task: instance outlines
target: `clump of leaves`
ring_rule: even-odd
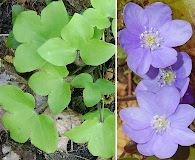
[[[20,6],[13,6],[13,32],[10,33],[7,43],[8,47],[16,49],[14,61],[14,66],[18,72],[27,72],[34,71],[34,74],[29,78],[28,83],[31,89],[37,94],[48,97],[48,106],[54,114],[59,114],[67,107],[71,100],[71,88],[84,88],[83,95],[84,99],[84,103],[88,108],[97,105],[98,110],[92,113],[91,112],[82,118],[85,122],[80,126],[71,130],[66,135],[72,140],[79,143],[88,143],[89,151],[94,155],[107,158],[113,156],[115,143],[114,139],[115,125],[114,115],[108,110],[104,108],[104,95],[109,95],[114,93],[114,84],[111,82],[102,78],[93,78],[89,73],[82,73],[78,75],[73,74],[73,78],[69,76],[69,72],[65,66],[73,63],[79,59],[83,65],[98,66],[109,60],[115,54],[115,45],[105,41],[104,33],[105,29],[110,27],[115,31],[115,0],[107,1],[91,0],[92,7],[86,10],[83,15],[76,13],[70,19],[66,9],[62,1],[52,2],[38,15],[35,11],[26,11]],[[52,118],[43,114],[39,115],[34,111],[34,98],[29,93],[23,93],[18,87],[5,85],[0,87],[0,102],[6,110],[11,113],[3,117],[3,123],[10,132],[11,136],[15,141],[23,143],[30,138],[32,143],[37,147],[46,152],[50,153],[55,151],[57,147],[58,135]],[[75,136],[75,133],[82,136]],[[110,136],[107,138],[108,132]]]

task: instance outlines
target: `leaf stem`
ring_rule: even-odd
[[[104,113],[104,99],[102,97],[102,106],[101,103],[98,103],[97,107],[98,107],[100,118],[99,117],[100,123],[103,123],[104,121],[104,115],[103,117]]]

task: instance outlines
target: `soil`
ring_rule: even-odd
[[[12,63],[13,63],[14,51],[6,47],[6,40],[9,33],[12,29],[12,22],[11,18],[12,6],[16,4],[22,5],[27,10],[33,10],[37,12],[37,13],[41,13],[42,10],[46,5],[44,0],[0,0],[0,61],[1,66],[3,63],[3,67],[0,67],[0,85],[7,84],[17,85],[25,91],[32,93],[30,89],[27,84],[27,80],[32,73],[19,74],[15,70]],[[9,133],[3,126],[0,120],[0,159],[7,160],[15,160],[19,159],[26,160],[95,160],[98,158],[90,154],[87,148],[87,144],[77,144],[69,141],[66,152],[58,151],[52,154],[47,154],[43,152],[35,147],[28,141],[24,144],[20,144],[14,141],[10,138]],[[90,0],[63,0],[64,3],[68,12],[72,15],[76,12],[81,12],[90,6]],[[83,114],[87,113],[90,109],[86,107],[83,103],[82,95],[82,91],[78,89],[73,92],[72,98],[72,102],[70,106],[75,112]],[[110,75],[110,79],[114,79],[113,75],[114,69],[114,58],[113,58],[103,66],[104,73]],[[111,102],[106,105],[108,107],[112,110],[114,110],[114,103],[112,99]],[[0,119],[5,112],[0,106]],[[94,74],[97,68],[93,68],[95,69],[90,72]],[[69,66],[67,67],[74,70],[74,66]],[[111,68],[112,72],[107,73],[107,70]],[[90,69],[86,67],[81,70],[81,73],[85,69]],[[113,36],[109,39],[113,42]],[[44,100],[44,97],[40,97]],[[39,103],[43,103],[42,101]]]

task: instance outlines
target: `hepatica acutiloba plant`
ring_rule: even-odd
[[[182,45],[188,41],[192,35],[192,27],[187,21],[181,20],[172,20],[172,12],[169,6],[159,2],[157,2],[143,8],[134,3],[129,3],[125,6],[123,14],[126,27],[119,32],[119,42],[121,46],[125,51],[127,55],[127,61],[128,65],[135,73],[143,78],[136,88],[136,95],[139,107],[133,107],[122,109],[120,112],[120,118],[124,121],[123,130],[125,134],[137,143],[137,148],[140,153],[146,156],[150,156],[154,155],[161,159],[168,158],[174,155],[178,149],[178,145],[187,146],[195,144],[195,134],[189,127],[195,117],[195,111],[194,107],[188,104],[193,103],[192,91],[189,85],[189,77],[192,67],[192,61],[186,52],[177,52],[173,47]]]
[[[78,59],[80,65],[99,66],[109,60],[115,54],[115,45],[105,41],[105,29],[111,28],[115,29],[113,20],[115,19],[115,0],[91,0],[92,8],[87,9],[81,14],[76,13],[70,18],[62,1],[53,2],[43,9],[40,15],[33,11],[25,11],[21,6],[13,6],[13,30],[10,34],[7,43],[8,47],[16,48],[14,61],[14,65],[17,71],[21,73],[34,71],[33,75],[29,78],[28,83],[31,89],[37,94],[48,97],[48,105],[51,111],[55,114],[59,114],[67,107],[71,100],[71,88],[83,88],[83,96],[84,102],[87,107],[93,107],[97,105],[98,111],[90,112],[83,116],[84,123],[80,126],[74,128],[64,135],[75,142],[80,143],[88,143],[89,150],[93,155],[107,158],[113,156],[115,152],[115,121],[114,114],[109,110],[104,108],[105,95],[112,95],[115,91],[114,83],[101,77],[94,79],[94,77],[88,73],[83,73],[69,77],[69,72],[65,65],[74,63],[78,64]],[[57,129],[55,128],[53,119],[49,116],[44,114],[38,114],[34,111],[35,105],[35,101],[32,95],[28,93],[24,93],[21,89],[15,86],[6,85],[0,87],[0,102],[2,106],[8,113],[2,119],[4,125],[10,132],[10,136],[16,141],[22,143],[30,139],[33,145],[44,151],[49,153],[53,152],[57,149],[58,139]]]

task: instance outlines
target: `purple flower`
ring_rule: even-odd
[[[176,62],[177,58],[176,59],[177,54],[176,50],[172,48],[178,46],[182,45],[188,41],[192,35],[192,29],[191,25],[187,21],[181,20],[172,20],[172,12],[169,6],[164,4],[160,2],[153,3],[152,5],[148,6],[144,9],[138,5],[130,2],[125,6],[124,11],[124,20],[126,28],[119,32],[119,41],[121,46],[125,51],[128,56],[127,62],[129,66],[136,74],[141,75],[145,74],[149,69],[151,65],[156,68],[164,68],[169,66]]]
[[[172,65],[166,68],[161,69],[163,68],[158,69],[153,67],[150,67],[150,68],[146,75],[142,76],[144,78],[138,85],[136,89],[136,91],[139,90],[147,90],[155,93],[162,89],[163,87],[170,86],[176,87],[179,91],[180,93],[180,97],[183,97],[188,87],[189,83],[190,80],[188,76],[189,76],[192,68],[192,61],[188,54],[187,54],[184,52],[179,52],[177,56],[177,61]]]
[[[194,102],[193,90],[192,87],[189,86],[186,92],[182,98],[180,103],[185,104],[193,104]]]
[[[187,104],[179,104],[180,96],[178,90],[173,87],[166,87],[161,90],[155,94],[151,92],[145,91],[137,91],[137,99],[140,107],[133,107],[122,109],[120,112],[120,117],[124,122],[123,129],[124,133],[134,141],[138,143],[137,148],[140,153],[146,156],[150,156],[154,155],[162,159],[172,157],[177,150],[178,145],[187,146],[195,144],[195,133],[187,127],[191,124],[195,117],[195,108]]]

